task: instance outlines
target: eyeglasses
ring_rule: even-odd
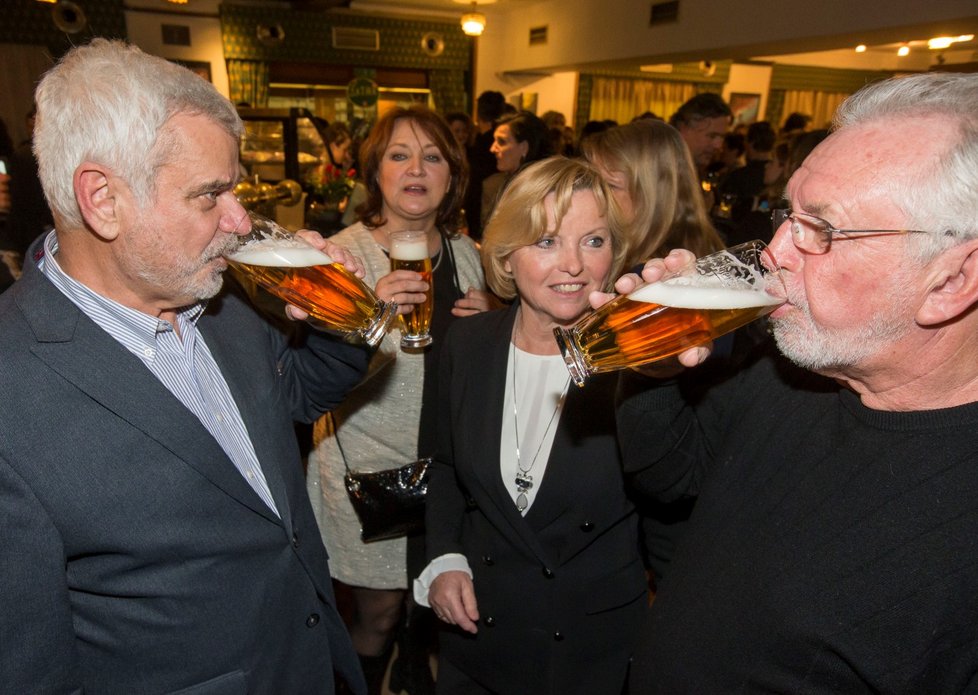
[[[804,252],[812,254],[824,254],[830,249],[833,236],[840,234],[845,238],[851,235],[884,235],[918,233],[929,233],[921,230],[847,229],[838,229],[825,220],[813,215],[793,211],[789,209],[775,209],[772,213],[772,223],[775,234],[785,221],[790,221],[793,242],[798,249]]]

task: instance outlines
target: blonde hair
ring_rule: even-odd
[[[641,120],[595,134],[582,144],[583,153],[588,161],[599,164],[606,169],[624,174],[636,217],[628,227],[630,252],[626,261],[629,267],[655,257],[663,257],[674,248],[686,248],[699,256],[721,249],[724,244],[710,222],[697,175],[689,150],[676,129],[663,121]]]
[[[529,165],[512,178],[504,190],[484,231],[481,253],[488,285],[502,299],[513,299],[519,294],[512,274],[505,269],[506,262],[514,251],[537,242],[542,238],[557,235],[563,218],[570,206],[573,194],[580,191],[593,193],[600,212],[607,222],[613,251],[613,260],[604,289],[608,289],[621,272],[628,249],[619,209],[599,172],[587,162],[559,157],[551,157]],[[555,227],[549,229],[545,199],[550,194],[554,194]]]

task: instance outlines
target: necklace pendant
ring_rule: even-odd
[[[526,495],[522,492],[520,492],[516,500],[516,505],[519,512],[522,513],[526,509],[528,505],[528,501]]]
[[[525,472],[518,470],[514,481],[516,486],[522,492],[520,493],[527,491],[533,487],[533,480],[532,476]]]

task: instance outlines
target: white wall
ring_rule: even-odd
[[[731,65],[728,81],[724,87],[722,95],[725,101],[729,102],[731,93],[761,94],[760,107],[758,111],[758,120],[764,120],[767,105],[772,67],[768,65],[751,65],[735,63]]]
[[[220,23],[217,11],[219,0],[199,0],[189,6],[194,12],[176,10],[151,12],[141,9],[126,9],[127,38],[146,52],[169,59],[210,63],[211,81],[222,94],[229,97],[229,89],[226,65],[224,58]],[[164,45],[162,41],[162,24],[189,26],[191,46],[180,46]],[[127,0],[127,8],[145,8],[158,10],[160,6],[159,0]],[[188,6],[172,6],[176,8]]]

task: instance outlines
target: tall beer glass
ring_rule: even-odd
[[[403,326],[400,344],[402,348],[420,348],[431,344],[430,326],[433,307],[433,282],[431,261],[428,251],[427,233],[423,231],[394,231],[390,235],[390,252],[391,270],[409,270],[420,273],[423,279],[428,285],[424,301],[416,305],[409,313],[402,315]]]
[[[570,329],[555,328],[555,335],[572,378],[580,387],[591,374],[647,364],[674,355],[719,337],[771,312],[784,302],[786,295],[778,266],[762,241],[752,241],[700,258],[682,271],[654,283],[642,285],[629,294],[618,297],[582,319]]]
[[[371,289],[341,264],[267,218],[250,211],[251,233],[241,238],[238,248],[226,256],[231,266],[275,296],[308,312],[314,325],[354,340],[376,346],[387,332],[396,314],[396,303],[380,301]]]

